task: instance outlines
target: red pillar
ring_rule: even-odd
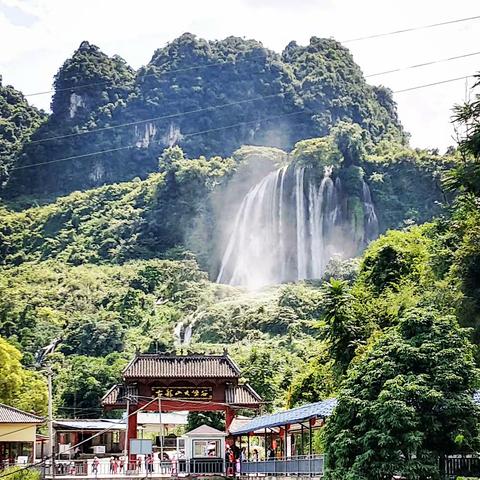
[[[129,453],[128,457],[130,461],[134,461],[136,457],[135,455],[130,455],[130,439],[137,439],[137,415],[136,410],[137,410],[136,406],[131,406],[129,410],[128,425],[128,437],[127,448]]]
[[[230,427],[233,420],[235,416],[235,411],[232,409],[228,407],[227,407],[225,411],[226,412],[225,421],[225,428],[226,432],[229,432]]]

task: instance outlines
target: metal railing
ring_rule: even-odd
[[[155,461],[152,463],[148,463],[143,460],[139,460],[131,462],[115,462],[111,463],[102,459],[97,463],[90,459],[87,460],[56,461],[54,467],[50,463],[46,463],[42,468],[44,477],[51,478],[53,472],[58,476],[84,476],[104,478],[141,475],[144,476],[174,476],[177,472],[178,465],[177,462],[167,461]]]
[[[54,467],[49,463],[41,467],[42,473],[44,478],[52,478],[53,468],[56,476],[84,476],[100,478],[116,478],[125,476],[130,477],[140,476],[145,477],[167,477],[184,476],[192,474],[207,474],[224,475],[228,468],[223,459],[218,458],[206,459],[183,459],[168,461],[161,461],[157,460],[150,463],[142,459],[125,463],[123,462],[115,462],[111,463],[106,459],[99,459],[98,463],[94,462],[93,459],[83,460],[61,461],[56,461]]]
[[[286,475],[318,476],[323,475],[324,463],[324,459],[323,455],[308,455],[304,456],[299,456],[289,457],[285,459],[270,459],[258,461],[245,461],[240,463],[240,474],[251,475],[266,475],[271,476]]]
[[[172,477],[192,475],[224,475],[228,477],[249,476],[308,476],[317,477],[323,475],[324,461],[323,455],[289,457],[285,459],[271,459],[255,461],[227,462],[220,458],[182,459],[161,462],[157,460],[150,464],[141,457],[135,461],[124,462],[120,460],[113,462],[106,458],[95,460],[91,459],[85,460],[57,460],[54,466],[47,460],[45,464],[34,467],[42,473],[42,478],[65,477],[113,478],[130,477]],[[17,466],[24,467],[27,465],[23,464]]]
[[[473,455],[468,455],[464,456],[458,455],[447,457],[444,462],[445,468],[445,472],[446,476],[462,476],[475,477],[480,475],[480,457]]]

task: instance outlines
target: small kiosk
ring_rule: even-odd
[[[185,442],[185,459],[179,459],[179,473],[212,474],[223,474],[225,467],[225,439],[228,434],[207,425],[203,425],[183,435]]]

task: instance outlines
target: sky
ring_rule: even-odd
[[[480,15],[480,0],[474,0],[287,0],[177,0],[170,2],[158,0],[137,0],[133,2],[122,0],[0,0],[0,71],[4,84],[10,84],[27,94],[51,90],[54,75],[62,64],[84,40],[94,43],[109,55],[120,54],[132,67],[137,68],[149,62],[154,51],[186,31],[210,40],[223,38],[232,35],[260,40],[265,47],[280,52],[292,40],[305,46],[312,36],[334,38],[345,43],[366,75],[459,55],[480,52],[480,19],[364,41],[345,42],[349,39]],[[452,106],[468,99],[473,82],[471,78],[422,89],[394,94],[401,121],[411,136],[411,146],[423,148],[439,148],[441,152],[454,143],[454,131],[451,124]],[[453,78],[470,76],[480,71],[480,54],[466,58],[370,78],[368,83],[385,85],[394,91]],[[29,101],[40,108],[49,109],[50,94],[29,97]]]

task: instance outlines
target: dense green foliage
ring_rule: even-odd
[[[12,480],[41,480],[41,471],[34,469],[26,469],[23,467],[11,467],[2,471],[2,476],[7,477]]]
[[[358,124],[374,142],[384,139],[405,142],[405,136],[397,116],[396,107],[388,90],[369,86],[348,50],[333,39],[312,38],[306,47],[290,43],[281,55],[267,49],[257,41],[231,37],[218,41],[207,41],[190,34],[184,34],[156,51],[148,64],[135,72],[118,56],[108,57],[95,46],[84,41],[60,69],[54,79],[55,92],[52,103],[52,113],[45,125],[38,129],[16,160],[16,165],[23,167],[38,163],[48,163],[15,172],[6,193],[11,196],[27,193],[58,194],[137,177],[144,178],[156,169],[156,159],[164,148],[177,144],[191,157],[219,155],[228,156],[244,144],[273,146],[290,150],[298,140],[327,135],[334,126],[342,121]],[[105,150],[102,155],[82,156],[93,152]],[[59,162],[54,160],[73,157],[81,157]]]
[[[1,74],[0,76],[0,190],[8,179],[11,169],[16,163],[16,158],[23,146],[24,145],[46,117],[44,113],[29,105],[22,93],[16,90],[11,86],[3,86]]]
[[[478,365],[480,346],[480,310],[478,285],[480,280],[480,239],[479,192],[475,186],[479,184],[478,107],[480,101],[478,97],[471,104],[457,108],[458,120],[466,124],[465,136],[460,143],[460,157],[450,159],[451,167],[443,176],[446,187],[454,191],[456,196],[444,216],[427,225],[389,232],[369,247],[363,257],[358,275],[352,286],[350,308],[355,308],[362,325],[371,325],[372,333],[365,347],[359,348],[347,371],[340,389],[338,407],[327,428],[327,443],[328,477],[334,479],[367,479],[390,478],[395,474],[414,479],[441,478],[442,456],[458,452],[470,452],[478,450],[480,414],[472,401],[472,392],[479,387],[475,358]],[[468,331],[459,326],[473,327]]]
[[[476,384],[477,374],[472,355],[472,347],[465,332],[461,330],[453,317],[444,317],[433,311],[419,308],[405,311],[397,324],[371,345],[350,370],[339,397],[339,403],[332,418],[328,421],[326,438],[328,479],[353,480],[391,478],[397,475],[411,480],[440,479],[438,459],[458,451],[475,450],[478,440],[480,416],[472,396]]]
[[[34,371],[25,369],[21,362],[22,356],[20,351],[0,336],[0,402],[38,415],[42,415],[46,414],[47,394],[46,382],[42,375]]]
[[[232,211],[252,184],[260,177],[287,160],[287,154],[281,150],[256,147],[244,147],[235,152],[232,158],[219,157],[188,159],[178,146],[164,150],[158,161],[159,173],[152,174],[146,179],[105,186],[83,192],[76,192],[54,201],[44,198],[45,205],[24,208],[33,202],[31,197],[20,198],[0,209],[0,264],[20,264],[26,261],[35,261],[53,258],[72,264],[119,262],[131,259],[160,257],[181,258],[183,247],[193,252],[203,268],[215,275],[220,248],[220,231],[223,224],[231,219]],[[298,142],[290,156],[291,162],[305,164],[321,178],[324,165],[336,164],[344,186],[354,196],[361,196],[361,179],[365,178],[372,188],[381,230],[401,227],[407,222],[425,221],[439,211],[443,194],[440,187],[431,185],[449,163],[442,157],[431,157],[425,152],[417,152],[395,144],[388,144],[390,149],[381,162],[377,148],[371,148],[367,155],[365,145],[345,144],[347,135],[361,135],[362,131],[347,124],[339,124],[331,136]],[[386,143],[378,148],[385,150]],[[412,187],[405,187],[411,181]]]
[[[14,175],[9,185],[11,197],[0,206],[0,336],[1,400],[38,412],[44,403],[44,382],[40,374],[27,371],[41,348],[58,340],[58,349],[45,360],[54,371],[55,410],[63,416],[99,417],[100,397],[119,379],[122,368],[135,352],[196,351],[221,352],[226,345],[248,381],[266,401],[266,411],[338,395],[339,406],[320,442],[326,446],[330,479],[374,479],[403,474],[412,479],[438,478],[438,457],[457,451],[473,451],[478,445],[478,417],[470,396],[478,386],[475,363],[480,360],[480,238],[479,99],[457,109],[457,119],[467,127],[458,151],[445,156],[408,148],[389,91],[368,86],[347,50],[334,41],[313,38],[307,48],[291,43],[280,57],[254,41],[235,38],[208,42],[186,34],[155,53],[150,63],[135,74],[119,57],[110,58],[85,41],[56,75],[52,113],[27,144],[34,122],[23,124],[6,165],[26,166],[39,161],[84,154],[91,148],[120,150],[101,156],[53,163]],[[364,180],[370,187],[383,235],[356,260],[332,259],[322,280],[275,286],[255,293],[210,282],[218,271],[223,229],[247,191],[265,174],[288,163],[304,165],[314,178],[323,178],[324,168],[332,164],[355,218],[355,201],[362,197]],[[219,416],[191,415],[190,427],[205,421],[219,427]],[[189,326],[193,332],[191,346],[184,345],[177,332]],[[107,127],[144,119],[142,124],[113,129]],[[264,122],[266,114],[285,116]],[[63,137],[45,142],[36,140],[51,136]]]

